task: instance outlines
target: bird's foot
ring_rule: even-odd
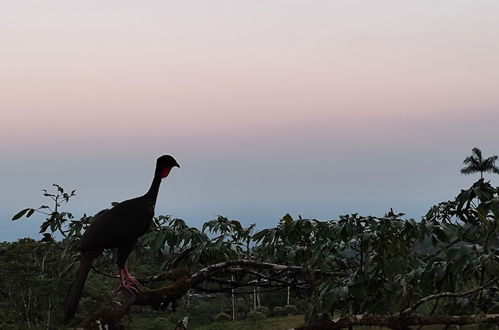
[[[132,284],[129,282],[123,282],[125,283],[121,284],[120,289],[123,289],[129,292],[130,293],[137,293],[139,292],[139,288],[138,288],[133,284]]]
[[[119,292],[122,288],[130,293],[136,293],[143,290],[143,288],[140,284],[128,271],[126,267],[122,269],[120,269],[120,287],[115,291]]]
[[[120,292],[120,291],[124,290],[132,294],[135,294],[142,290],[141,289],[141,288],[136,286],[136,284],[127,280],[124,280],[120,281],[120,286],[115,290],[115,294]]]
[[[134,277],[129,273],[127,268],[125,266],[124,270],[124,274],[125,282],[129,283],[137,288],[137,289],[142,290],[143,288],[143,287],[135,277]]]

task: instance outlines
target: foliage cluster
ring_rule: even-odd
[[[217,322],[221,322],[228,321],[232,320],[232,318],[229,314],[222,312],[215,316],[215,321]]]

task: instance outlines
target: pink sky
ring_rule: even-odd
[[[29,1],[4,3],[0,12],[0,144],[2,152],[0,199],[11,205],[1,217],[37,198],[38,189],[62,180],[82,192],[80,209],[105,207],[109,201],[133,196],[148,184],[150,165],[158,154],[173,153],[183,165],[166,196],[168,212],[187,218],[208,218],[220,212],[232,212],[234,217],[247,215],[271,219],[290,208],[320,218],[353,208],[349,200],[364,201],[361,210],[377,212],[391,206],[410,207],[421,213],[435,201],[451,198],[460,185],[473,180],[459,175],[460,163],[475,144],[490,154],[498,154],[499,100],[499,1],[263,1]],[[100,194],[91,194],[97,185]],[[327,202],[339,198],[337,205]]]

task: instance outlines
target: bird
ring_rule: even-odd
[[[75,314],[90,268],[91,269],[93,260],[102,254],[105,249],[117,248],[117,261],[121,286],[128,291],[135,290],[138,285],[137,280],[130,274],[126,265],[126,260],[134,248],[139,238],[147,232],[154,216],[154,210],[161,181],[169,175],[173,167],[181,167],[171,155],[162,155],[157,160],[153,180],[148,191],[142,196],[126,200],[96,214],[92,223],[84,232],[79,243],[80,260],[76,275],[66,299],[63,322],[67,323]]]

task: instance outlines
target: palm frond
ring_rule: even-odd
[[[475,167],[466,167],[460,170],[461,173],[466,175],[476,173],[474,172],[479,172],[479,170]]]
[[[497,155],[495,155],[488,158],[489,159],[490,159],[494,162],[499,159],[499,156]]]
[[[472,153],[476,155],[476,156],[479,160],[480,162],[482,159],[482,152],[478,147],[474,147],[472,150]]]
[[[493,173],[498,173],[499,175],[499,168],[495,167],[489,167],[483,170],[484,172]]]
[[[473,156],[469,156],[465,158],[463,162],[463,164],[470,164],[475,160]]]

